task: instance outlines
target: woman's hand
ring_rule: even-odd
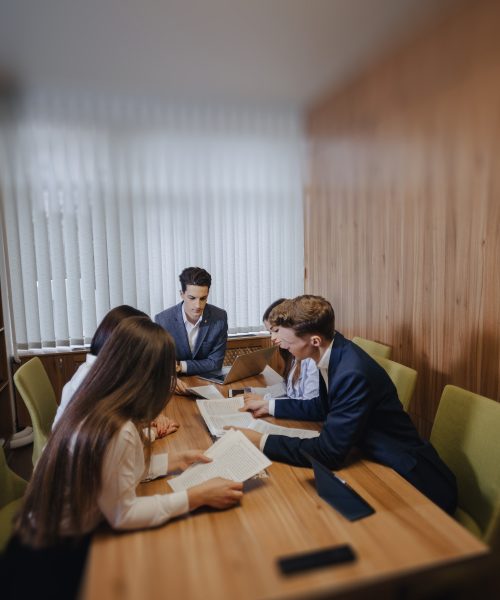
[[[188,391],[187,392],[188,387],[187,385],[178,378],[177,377],[177,381],[174,393],[180,395],[186,395],[186,396],[190,395]]]
[[[203,454],[203,451],[198,449],[191,450],[186,450],[178,453],[173,456],[169,454],[169,471],[183,470],[183,471],[191,465],[197,462],[204,463],[212,462],[212,459]]]
[[[239,503],[243,495],[243,484],[222,478],[214,478],[187,490],[190,511],[204,505],[219,509],[224,509]]]
[[[179,424],[162,414],[161,414],[152,422],[152,426],[156,428],[158,438],[164,437],[170,434],[175,432],[179,428]]]

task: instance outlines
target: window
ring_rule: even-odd
[[[111,307],[127,302],[152,316],[179,301],[178,275],[185,266],[200,266],[210,271],[213,281],[209,302],[227,309],[230,331],[246,331],[260,327],[261,314],[268,304],[278,297],[303,293],[303,140],[299,118],[294,114],[174,109],[106,101],[49,100],[39,98],[24,107],[21,117],[7,125],[0,162],[0,177],[6,231],[15,338],[18,349],[87,344],[101,319]]]

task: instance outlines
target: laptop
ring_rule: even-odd
[[[329,469],[302,449],[301,452],[310,463],[314,471],[317,492],[319,496],[329,503],[332,507],[350,521],[354,521],[369,516],[375,512],[372,506],[344,481]]]
[[[250,353],[237,356],[232,366],[223,368],[217,371],[213,371],[198,375],[200,378],[223,385],[229,384],[242,379],[260,374],[269,363],[277,347],[273,347],[264,348]]]

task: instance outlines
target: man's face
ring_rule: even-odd
[[[295,358],[299,360],[310,358],[317,359],[319,355],[319,351],[317,347],[313,345],[311,340],[312,336],[308,334],[302,337],[298,337],[292,328],[278,327],[277,335],[280,347],[285,349],[292,353]]]
[[[208,300],[209,289],[207,286],[187,285],[185,293],[181,291],[180,295],[184,302],[184,310],[188,320],[193,324],[197,322],[203,312]]]

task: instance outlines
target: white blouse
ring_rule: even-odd
[[[101,488],[95,508],[87,515],[84,525],[84,533],[92,531],[105,519],[114,529],[136,529],[157,526],[176,516],[189,512],[188,496],[186,491],[171,493],[158,494],[151,496],[137,496],[136,489],[141,481],[153,479],[166,474],[168,469],[168,454],[155,454],[151,456],[150,467],[146,472],[143,443],[136,428],[132,422],[128,420],[114,437],[106,450],[103,463]],[[67,524],[65,534],[72,535],[67,518],[62,521]]]
[[[70,402],[78,388],[86,377],[97,357],[89,352],[86,356],[86,361],[80,365],[70,380],[64,385],[61,396],[61,401],[56,413],[52,427],[53,429]]]

